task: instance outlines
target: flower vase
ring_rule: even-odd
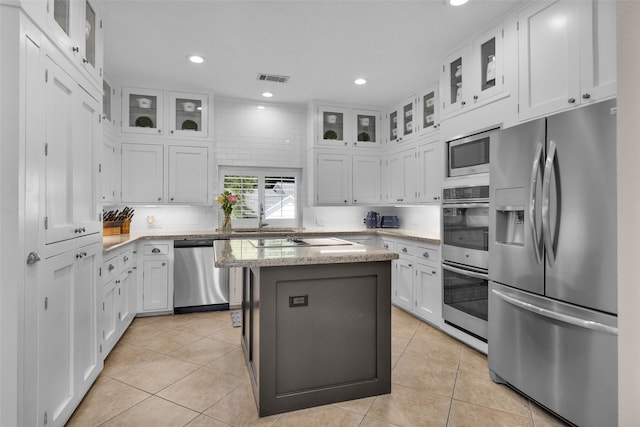
[[[222,232],[225,233],[230,233],[232,232],[231,215],[229,214],[225,214],[224,217],[222,227]]]

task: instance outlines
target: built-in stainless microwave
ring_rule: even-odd
[[[447,141],[447,162],[448,177],[454,177],[482,173],[488,173],[490,167],[489,160],[490,134],[500,129],[498,128],[493,128],[488,130]]]

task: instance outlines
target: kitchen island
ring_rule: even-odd
[[[242,318],[242,345],[249,371],[259,415],[263,416],[342,401],[389,393],[391,389],[391,260],[399,258],[395,253],[334,238],[272,238],[268,239],[238,239],[214,242],[216,267],[244,267]]]

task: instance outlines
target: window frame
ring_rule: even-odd
[[[230,175],[258,176],[258,203],[265,204],[265,178],[275,176],[295,177],[295,185],[296,213],[295,218],[287,219],[277,219],[271,218],[262,220],[269,225],[264,226],[270,228],[294,228],[299,227],[302,222],[302,173],[301,169],[295,168],[250,167],[234,166],[220,166],[219,171],[219,194],[223,194],[225,183],[225,176]],[[241,219],[232,217],[232,224],[234,228],[257,228],[259,224],[259,212],[257,218],[251,218]],[[218,222],[221,227],[224,216],[220,207],[219,203],[217,202]]]

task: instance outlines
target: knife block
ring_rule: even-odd
[[[103,224],[103,235],[107,236],[108,235],[117,235],[121,234],[121,226],[123,222],[124,221],[105,221]]]

